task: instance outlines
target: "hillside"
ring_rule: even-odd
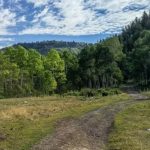
[[[13,46],[17,46],[20,45],[26,48],[27,49],[35,49],[42,54],[47,54],[49,50],[54,48],[55,49],[59,50],[66,49],[66,48],[77,53],[88,44],[80,42],[73,42],[75,41],[70,42],[62,41],[58,41],[52,40],[54,41],[44,41],[40,42],[24,43],[19,43]]]

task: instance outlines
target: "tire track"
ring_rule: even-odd
[[[140,102],[141,100],[145,100],[148,98],[138,93],[133,93],[135,94],[130,94],[133,98],[133,100],[129,100],[127,101],[121,102],[101,108],[95,111],[90,112],[78,119],[65,119],[59,122],[56,128],[56,130],[54,134],[50,135],[43,139],[36,145],[31,149],[34,150],[102,150],[106,149],[106,145],[108,141],[108,136],[110,132],[113,125],[116,114],[133,104]]]

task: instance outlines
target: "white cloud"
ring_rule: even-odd
[[[23,0],[7,0],[14,3],[16,7],[5,9],[3,7],[4,0],[0,0],[0,16],[0,35],[11,34],[9,28],[14,26],[16,34],[46,34],[69,35],[84,35],[104,33],[116,33],[120,32],[122,27],[123,27],[133,20],[135,17],[139,17],[142,15],[143,9],[136,11],[133,10],[123,11],[123,8],[136,4],[141,6],[145,6],[145,10],[150,10],[150,0],[108,0],[49,0],[26,0],[27,4],[23,8]],[[31,9],[29,12],[29,7]],[[22,26],[19,24],[22,23]],[[27,6],[30,5],[30,7]],[[17,9],[17,11],[14,10]]]
[[[18,18],[17,22],[26,22],[27,20],[26,21],[26,16],[20,16],[22,17]]]
[[[15,40],[12,38],[6,38],[0,37],[0,42],[13,42]]]
[[[55,14],[54,16],[53,12],[46,7],[45,8],[43,11],[38,14],[35,15],[33,22],[36,22],[36,24],[32,27],[25,30],[20,33],[23,34],[29,34],[27,33],[36,34],[44,34],[42,33],[51,34],[63,34],[72,35],[81,34],[85,34],[85,24],[86,26],[86,32],[89,32],[90,33],[91,31],[90,26],[97,25],[98,25],[96,21],[95,13],[89,9],[84,10],[86,9],[85,8],[83,0],[73,1],[67,0],[57,1],[57,0],[52,4],[60,11]],[[43,23],[44,21],[46,28],[41,26],[42,21]],[[91,32],[96,33],[97,32],[93,31]],[[94,28],[96,26],[92,27]]]
[[[16,25],[16,19],[15,21],[16,14],[12,12],[8,9],[6,9],[0,8],[0,35],[13,34],[9,32],[8,29],[8,28]]]
[[[28,1],[26,2],[33,3],[35,7],[39,7],[47,4],[49,0],[27,0]]]
[[[150,1],[148,0],[119,0],[121,1],[113,0],[87,0],[86,2],[83,0],[77,0],[73,1],[67,0],[54,0],[56,1],[50,0],[52,1],[45,0],[41,2],[41,0],[36,0],[33,2],[33,0],[27,0],[34,3],[35,6],[40,6],[45,4],[45,8],[41,11],[35,14],[33,21],[33,25],[32,25],[19,33],[22,34],[47,34],[70,35],[77,35],[98,34],[104,32],[111,33],[118,32],[118,28],[119,29],[126,25],[136,17],[140,17],[143,11],[144,10],[135,11],[131,11],[123,12],[123,8],[128,6],[132,4],[138,4],[148,6],[147,11],[150,7]],[[100,11],[105,11],[106,9],[107,13],[105,14],[101,14]],[[52,2],[49,5],[48,2]]]

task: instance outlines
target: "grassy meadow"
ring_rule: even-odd
[[[131,106],[124,111],[117,115],[114,125],[114,129],[109,138],[109,149],[112,150],[149,150],[150,148],[150,101],[148,100],[147,100]]]
[[[24,98],[10,99],[6,99],[0,100],[0,150],[25,150],[30,149],[30,147],[48,134],[53,133],[56,122],[61,119],[66,118],[78,117],[82,115],[87,112],[94,110],[107,105],[113,104],[117,102],[129,99],[129,96],[125,94],[121,94],[119,95],[109,96],[105,97],[95,98],[86,100],[82,97],[61,97],[57,96],[49,97],[38,97]]]

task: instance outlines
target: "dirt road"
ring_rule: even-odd
[[[55,133],[52,135],[48,136],[42,140],[36,145],[31,149],[34,150],[102,150],[106,149],[107,139],[108,141],[108,136],[114,121],[115,115],[119,112],[123,110],[128,106],[132,104],[137,103],[141,100],[148,98],[137,93],[135,92],[136,93],[131,93],[132,98],[133,99],[128,101],[122,102],[118,102],[117,104],[108,106],[89,113],[76,120],[70,119],[66,119],[58,123]]]

